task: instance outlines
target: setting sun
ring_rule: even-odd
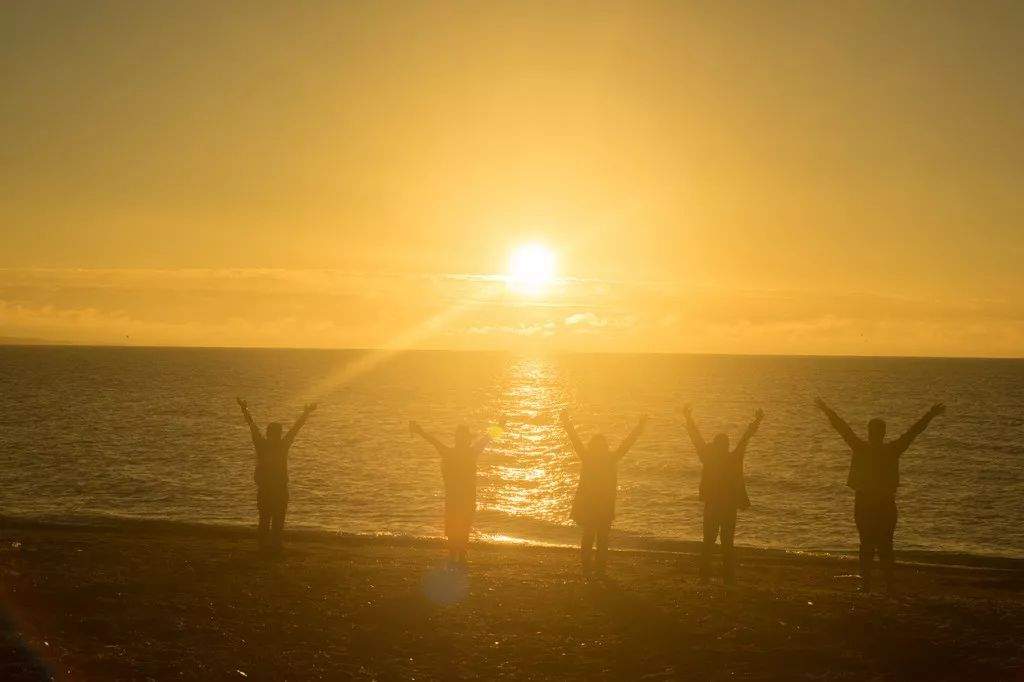
[[[534,295],[541,293],[554,279],[555,271],[555,254],[543,244],[532,243],[517,247],[512,253],[510,258],[508,284],[513,291]]]

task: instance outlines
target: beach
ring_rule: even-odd
[[[613,551],[606,580],[584,581],[578,573],[578,554],[570,548],[474,543],[467,573],[444,569],[444,547],[437,541],[286,531],[286,549],[279,557],[259,553],[248,528],[120,521],[106,526],[71,526],[7,520],[0,537],[3,612],[0,663],[1,679],[496,679],[1019,679],[1024,661],[1024,572],[1015,560],[976,561],[974,566],[901,564],[893,593],[857,594],[851,557],[806,555],[740,548],[739,585],[733,589],[697,584],[694,552]]]

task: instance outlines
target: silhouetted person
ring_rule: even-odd
[[[585,446],[571,421],[567,411],[562,411],[561,420],[575,452],[581,461],[581,470],[578,488],[573,504],[571,517],[581,529],[581,561],[584,574],[591,574],[593,549],[596,539],[597,551],[593,569],[598,575],[603,574],[606,564],[610,530],[615,514],[618,463],[637,441],[646,424],[647,416],[643,414],[637,425],[615,450],[610,450],[605,435],[594,434]]]
[[[761,409],[756,410],[754,418],[745,431],[734,449],[730,449],[729,436],[723,433],[717,434],[710,444],[705,442],[692,417],[691,406],[685,405],[684,410],[687,431],[702,465],[699,495],[704,504],[703,539],[699,565],[699,577],[702,582],[708,582],[711,572],[711,558],[717,538],[721,537],[724,582],[729,586],[735,583],[735,564],[734,537],[738,510],[750,508],[750,503],[746,488],[743,467],[746,447],[762,421],[764,414]]]
[[[246,401],[238,398],[238,403],[249,426],[257,458],[254,474],[254,479],[257,486],[257,503],[259,515],[258,539],[260,547],[277,549],[281,548],[281,538],[289,497],[287,463],[289,450],[297,434],[317,405],[307,404],[300,417],[282,438],[282,424],[274,421],[267,426],[265,436],[261,434],[248,409]]]
[[[934,406],[905,433],[893,441],[885,442],[886,422],[876,417],[868,422],[868,438],[866,442],[855,435],[850,426],[819,397],[814,403],[828,418],[832,425],[853,451],[847,485],[855,490],[855,518],[860,540],[859,554],[862,588],[867,591],[871,589],[871,576],[874,554],[877,549],[887,586],[891,586],[894,563],[893,539],[897,520],[896,491],[899,484],[899,458],[909,447],[917,436],[925,430],[933,418],[944,413],[946,407],[941,403]]]
[[[445,532],[448,543],[450,565],[466,564],[469,539],[476,507],[477,458],[492,440],[488,435],[474,437],[466,426],[460,424],[455,430],[453,446],[448,446],[426,431],[417,422],[413,421],[409,423],[411,432],[424,438],[434,447],[441,456],[442,474],[445,487]],[[502,429],[505,423],[502,419],[498,424]]]

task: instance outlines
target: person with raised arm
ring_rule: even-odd
[[[307,404],[300,416],[282,437],[282,423],[272,422],[267,426],[265,435],[260,432],[251,415],[245,400],[236,398],[249,427],[256,452],[256,462],[254,480],[257,486],[257,506],[259,515],[258,540],[260,547],[266,549],[280,549],[282,545],[282,533],[289,499],[287,461],[290,448],[299,431],[316,408],[316,404]]]
[[[861,590],[870,591],[874,555],[877,550],[887,588],[891,588],[895,562],[893,545],[898,513],[895,497],[899,482],[899,458],[927,427],[933,418],[945,413],[945,406],[940,403],[935,405],[901,436],[889,442],[885,442],[886,422],[876,417],[868,422],[868,438],[866,442],[855,434],[847,422],[821,399],[817,398],[814,404],[827,418],[852,451],[851,464],[846,484],[855,491],[854,515],[859,537],[859,555]]]
[[[411,433],[422,437],[436,449],[441,458],[442,475],[445,488],[445,530],[449,552],[449,567],[467,565],[469,539],[476,508],[477,459],[491,441],[491,435],[475,435],[463,424],[458,425],[454,434],[454,444],[449,446],[424,429],[414,420],[409,425]],[[504,429],[505,419],[498,421],[497,433]]]
[[[581,562],[584,575],[588,577],[592,574],[603,575],[606,565],[610,531],[615,513],[618,463],[630,450],[644,430],[647,420],[647,415],[641,416],[636,426],[615,450],[610,449],[606,437],[601,434],[594,434],[586,445],[582,442],[566,410],[560,416],[574,451],[582,463],[578,488],[573,502],[571,519],[581,528]],[[596,540],[596,561],[593,561],[593,550]]]
[[[745,451],[750,440],[757,430],[764,416],[763,409],[755,410],[754,418],[740,438],[735,448],[730,449],[729,435],[723,433],[717,434],[710,444],[705,441],[693,419],[691,405],[685,405],[683,409],[688,434],[702,465],[699,495],[704,504],[703,529],[703,541],[699,563],[699,577],[702,582],[708,582],[711,572],[711,557],[717,540],[720,535],[723,566],[723,577],[726,585],[735,584],[735,560],[734,539],[738,510],[750,508],[750,503],[746,488],[743,468]]]

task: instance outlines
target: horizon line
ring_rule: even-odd
[[[387,352],[392,353],[446,353],[578,355],[642,355],[665,356],[720,357],[782,358],[885,359],[952,360],[1024,360],[1024,356],[943,355],[879,355],[788,353],[725,353],[686,351],[599,351],[516,349],[467,349],[445,348],[416,348],[398,349],[383,347],[294,346],[250,346],[204,345],[142,344],[137,345],[120,343],[87,343],[48,341],[19,343],[15,342],[0,343],[0,348],[104,348],[154,350],[162,349],[201,350],[231,350],[320,351],[343,351],[367,353]]]

